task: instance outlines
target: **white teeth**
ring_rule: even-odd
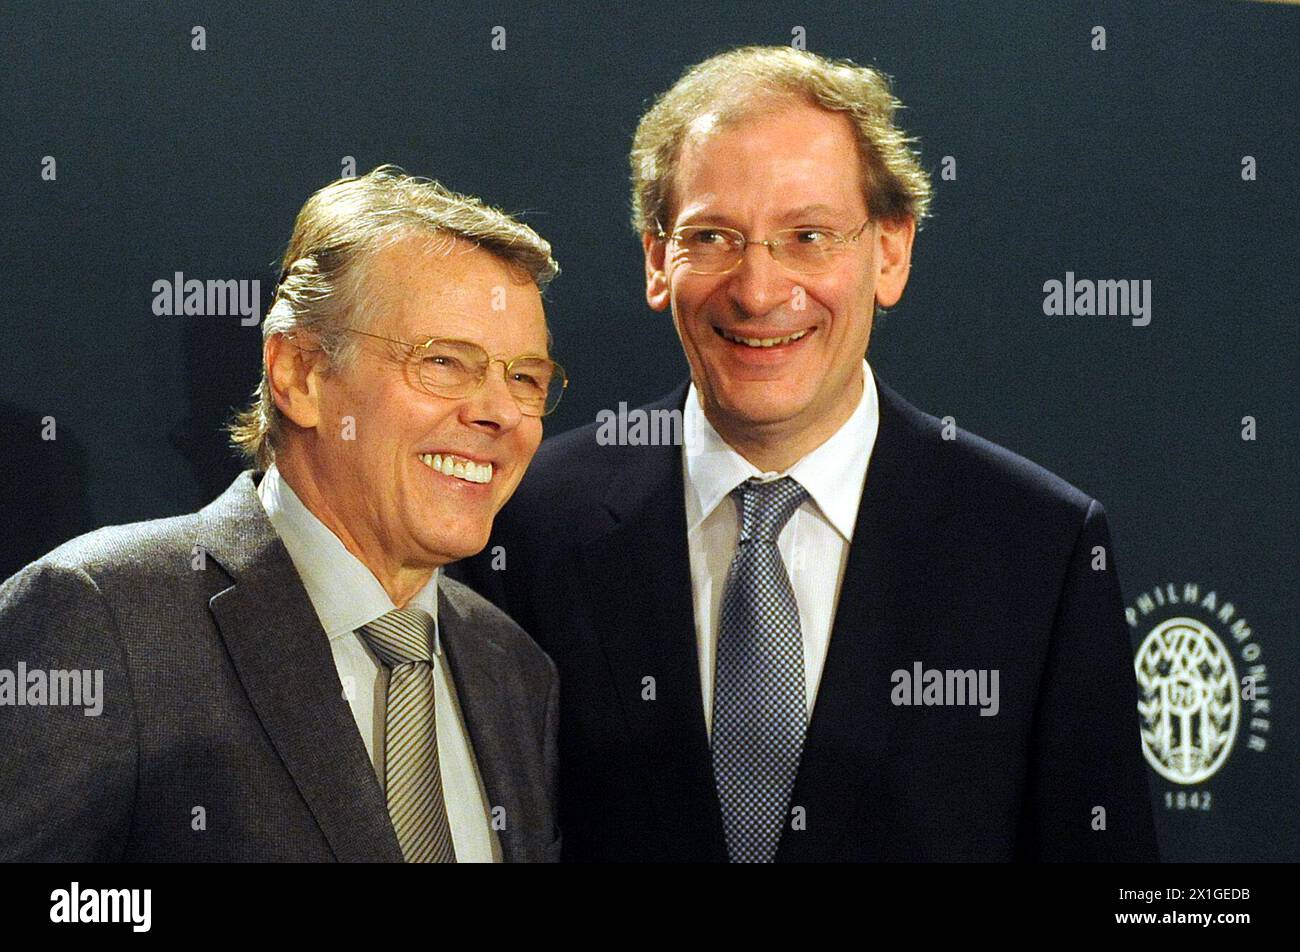
[[[479,463],[449,454],[445,455],[424,454],[419,457],[424,464],[442,474],[474,483],[487,483],[491,481],[493,473],[492,463]]]
[[[804,330],[785,337],[773,338],[747,338],[719,329],[720,333],[725,339],[752,347],[770,347],[799,340],[809,332]]]

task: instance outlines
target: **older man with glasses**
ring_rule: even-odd
[[[1150,800],[1139,744],[1131,653],[1104,510],[1097,501],[1025,459],[915,409],[876,376],[866,358],[876,306],[896,305],[908,280],[913,239],[930,201],[929,179],[894,118],[898,103],[877,71],[783,47],[727,51],[692,68],[641,117],[631,152],[633,224],[643,247],[647,303],[671,314],[692,378],[645,412],[683,414],[684,446],[607,446],[590,426],[548,442],[492,535],[508,554],[509,571],[495,573],[481,556],[453,567],[518,620],[555,659],[561,674],[561,811],[566,859],[675,861],[886,860],[1147,860],[1156,857]]]
[[[441,566],[479,551],[542,440],[542,420],[565,390],[565,373],[551,358],[541,293],[557,271],[548,244],[529,228],[472,198],[383,166],[360,179],[336,181],[311,197],[298,216],[273,304],[264,323],[263,372],[255,401],[232,425],[235,443],[254,464],[220,498],[195,515],[102,530],[72,541],[16,574],[0,588],[0,668],[99,671],[104,694],[97,716],[43,704],[6,708],[0,716],[5,808],[0,814],[0,859],[80,861],[550,861],[559,857],[555,818],[557,681],[553,663],[506,615],[440,572]]]

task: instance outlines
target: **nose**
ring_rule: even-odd
[[[483,383],[463,401],[461,409],[461,421],[469,426],[494,432],[507,431],[517,426],[523,417],[519,407],[506,385],[506,361],[499,359],[490,361]],[[496,364],[500,364],[500,373],[495,370]]]
[[[751,243],[745,247],[740,260],[728,276],[728,295],[742,312],[759,317],[790,298],[792,282],[789,275],[774,259],[767,246]]]

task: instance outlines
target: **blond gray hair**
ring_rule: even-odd
[[[911,139],[895,123],[895,114],[902,104],[892,95],[888,78],[877,70],[783,46],[747,46],[721,53],[689,68],[673,86],[659,97],[639,121],[630,155],[632,187],[632,224],[638,235],[672,227],[674,180],[683,143],[695,120],[712,113],[717,128],[749,118],[775,100],[799,100],[848,116],[854,128],[861,162],[862,179],[868,211],[873,219],[896,221],[912,218],[919,225],[928,214],[932,185]]]
[[[368,263],[380,249],[409,236],[468,241],[499,258],[544,290],[559,271],[549,244],[528,226],[473,197],[451,191],[434,180],[409,176],[393,165],[381,165],[362,177],[336,180],[313,194],[299,212],[282,263],[282,270],[273,301],[262,324],[263,342],[275,335],[310,334],[327,357],[330,370],[347,366],[356,354],[356,338],[345,331],[367,327],[373,316],[364,283]],[[232,445],[261,470],[271,465],[281,438],[283,420],[271,392],[265,360],[252,403],[229,424]]]

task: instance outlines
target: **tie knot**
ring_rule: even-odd
[[[430,614],[419,608],[406,608],[391,611],[360,629],[361,634],[381,661],[389,668],[416,661],[430,662],[432,653],[433,629],[433,620]]]
[[[740,524],[739,542],[754,541],[775,543],[782,529],[802,503],[808,496],[807,491],[793,478],[785,477],[781,479],[767,482],[750,479],[737,486],[731,493],[736,506]]]

